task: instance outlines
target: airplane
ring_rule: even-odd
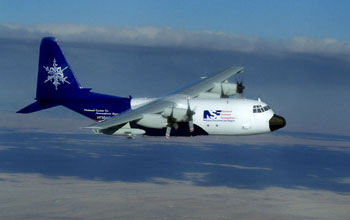
[[[138,98],[114,96],[92,92],[90,88],[83,88],[78,82],[63,54],[57,41],[54,37],[46,37],[41,40],[39,59],[37,86],[35,102],[21,109],[16,113],[30,113],[58,106],[63,106],[96,121],[95,123],[88,127],[95,133],[133,138],[139,135],[164,136],[168,138],[172,136],[221,135],[250,135],[268,133],[284,127],[287,123],[284,118],[274,113],[270,106],[260,100],[252,100],[241,97],[244,87],[242,82],[231,83],[227,80],[236,74],[243,73],[244,68],[234,66],[207,77],[203,77],[194,83],[158,98]]]

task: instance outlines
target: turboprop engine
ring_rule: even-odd
[[[160,129],[165,127],[169,124],[168,123],[170,117],[173,121],[173,123],[180,122],[184,122],[188,120],[188,111],[187,109],[177,108],[166,108],[163,112],[162,114],[145,114],[142,119],[136,122],[138,125],[150,128]]]
[[[219,83],[215,83],[213,88],[210,90],[206,92],[201,93],[198,98],[225,98],[238,94],[242,94],[244,89],[244,86],[242,82],[238,82],[238,80],[236,84],[232,83],[225,82]]]
[[[160,114],[145,114],[143,117],[143,118],[136,122],[138,125],[150,128],[160,129],[166,127],[167,123],[167,118],[166,118]]]
[[[237,84],[229,83],[225,82],[223,83],[215,83],[213,89],[210,90],[211,93],[214,93],[219,94],[225,96],[231,96],[236,94],[237,92]]]
[[[177,108],[166,108],[162,114],[163,116],[167,118],[171,116],[172,117],[178,122],[185,121],[187,120],[187,109]]]

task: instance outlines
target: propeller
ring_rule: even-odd
[[[174,116],[174,107],[173,107],[170,114],[167,118],[167,123],[165,136],[166,138],[170,138],[171,130],[173,128],[177,129],[176,130],[180,127],[179,126],[175,117]],[[189,127],[189,131],[192,133],[194,130],[193,116],[195,113],[191,108],[189,100],[189,97],[187,97],[187,106],[186,115],[183,116],[186,116],[186,120],[188,123]]]
[[[176,127],[174,126],[178,127],[176,121],[176,120],[173,116],[173,111],[174,107],[173,106],[170,116],[167,117],[167,121],[166,132],[165,136],[166,138],[170,138],[170,135],[172,127]]]
[[[243,85],[243,81],[242,79],[239,83],[238,79],[236,82],[237,86],[236,92],[239,94],[243,94],[243,92],[245,88],[244,83]]]
[[[244,98],[244,91],[245,87],[243,83],[243,80],[240,81],[236,80],[236,85],[237,85],[235,98],[237,99],[241,99]]]
[[[189,99],[189,97],[187,97],[187,112],[186,112],[188,124],[189,124],[189,131],[192,133],[194,130],[193,116],[195,113],[195,112],[191,110]]]

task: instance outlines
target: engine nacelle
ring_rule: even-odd
[[[167,123],[167,119],[165,118],[160,114],[145,114],[143,118],[136,122],[138,125],[150,128],[160,129],[166,127]]]
[[[237,84],[227,83],[223,82],[225,83],[214,83],[214,85],[213,89],[210,90],[211,93],[222,94],[226,96],[231,96],[236,94],[237,92]]]
[[[166,118],[172,115],[172,117],[176,119],[177,122],[184,121],[186,121],[187,117],[187,109],[177,108],[166,108],[162,114],[162,115]]]

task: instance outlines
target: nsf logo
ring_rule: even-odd
[[[218,119],[219,116],[220,118],[222,110],[204,110],[204,113],[203,118],[206,119]]]
[[[235,117],[233,117],[233,115],[232,110],[204,110],[203,113],[203,120],[206,121],[227,122],[231,122],[235,121]]]

